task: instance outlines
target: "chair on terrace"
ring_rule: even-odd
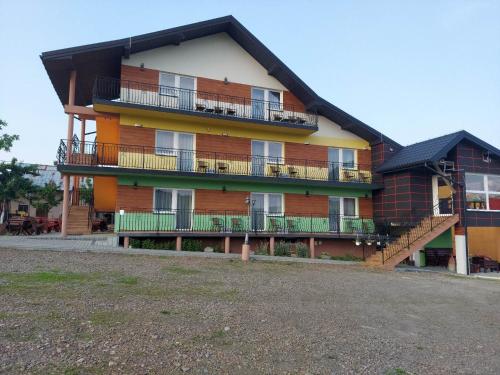
[[[242,232],[243,230],[243,226],[241,218],[233,218],[235,217],[231,218],[231,223],[232,231],[235,232]]]
[[[216,217],[212,217],[211,219],[212,223],[211,231],[220,232],[221,232],[223,228],[223,224],[221,219]]]
[[[277,220],[279,219],[274,218],[270,218],[270,231],[273,232],[282,232],[283,229],[281,223]]]

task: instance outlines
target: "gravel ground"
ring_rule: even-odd
[[[253,262],[242,264],[239,260],[18,250],[0,249],[0,373],[21,374],[350,374],[498,374],[500,370],[500,285],[498,281],[477,280],[427,273],[385,273],[366,270],[359,266]]]

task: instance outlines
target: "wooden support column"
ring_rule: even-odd
[[[70,176],[68,175],[63,175],[63,198],[62,217],[61,236],[66,238],[67,234],[67,220],[69,212],[69,192]]]
[[[229,254],[230,252],[230,237],[228,236],[225,237],[224,246],[224,250],[225,254]]]
[[[80,119],[81,125],[80,149],[80,154],[84,154],[85,152],[85,140],[86,124],[86,120],[87,119],[84,118]],[[74,176],[74,180],[73,185],[76,190],[80,187],[80,180],[83,178],[79,176]]]
[[[176,239],[176,251],[181,251],[182,249],[182,238],[181,236],[177,236]]]
[[[313,260],[315,257],[315,241],[314,237],[311,237],[309,243],[310,256]]]
[[[66,238],[67,234],[67,223],[69,212],[69,197],[70,175],[63,175],[63,200],[62,221],[61,236]],[[67,158],[66,162],[71,159],[72,149],[72,141],[74,129],[74,113],[68,113],[67,145]],[[76,71],[72,70],[70,74],[68,104],[70,105],[74,105],[75,99],[76,75]]]
[[[126,249],[130,248],[129,247],[129,237],[127,236],[125,237],[124,238],[124,246],[122,246]]]
[[[270,237],[269,245],[270,255],[273,256],[274,256],[275,244],[275,239],[274,237]]]

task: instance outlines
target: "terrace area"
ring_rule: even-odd
[[[267,157],[259,155],[252,155],[181,149],[140,146],[73,141],[69,148],[66,140],[61,140],[57,155],[57,161],[59,165],[71,167],[119,167],[131,170],[146,170],[200,176],[245,176],[275,180],[312,180],[328,182],[355,183],[365,186],[372,183],[372,176],[369,166],[352,163],[336,163],[325,161],[279,157]]]
[[[116,79],[105,77],[98,77],[95,82],[93,93],[93,104],[110,104],[127,107],[136,107],[208,117],[232,120],[236,119],[313,132],[317,130],[318,118],[317,114],[305,112],[294,105],[283,103],[279,101],[266,101],[202,91]]]
[[[134,211],[121,210],[115,214],[115,232],[119,233],[124,232],[130,233],[135,232],[153,233],[182,232],[193,232],[210,235],[219,234],[239,236],[247,232],[257,235],[279,234],[279,235],[295,237],[303,235],[320,234],[331,236],[350,236],[364,234],[373,234],[375,230],[375,225],[372,218],[334,214],[324,216],[301,213],[300,214],[254,210],[250,212],[226,211],[212,211],[174,209],[166,211],[154,211],[150,210]]]

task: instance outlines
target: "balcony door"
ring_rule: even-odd
[[[282,96],[280,91],[271,90],[259,88],[252,88],[251,94],[252,104],[252,118],[256,119],[265,120],[273,120],[273,115],[279,115],[282,119],[281,108],[281,98]]]
[[[266,176],[266,168],[267,164],[280,165],[283,161],[283,144],[279,142],[275,142],[256,140],[252,140],[252,175],[259,176]]]
[[[179,76],[179,109],[188,110],[192,110],[194,107],[194,77]]]
[[[351,149],[345,149],[329,147],[328,152],[329,180],[334,181],[339,181],[341,174],[341,169],[355,169],[355,150]]]
[[[341,231],[350,233],[354,232],[354,221],[357,217],[357,202],[356,198],[341,197],[337,197],[331,196],[329,199],[329,230],[336,232]]]
[[[174,221],[168,220],[163,220],[164,225],[170,226],[168,228],[162,227],[158,230],[168,230],[174,228],[177,230],[190,230],[192,223],[193,201],[193,194],[192,190],[182,190],[174,189],[156,188],[154,191],[154,211],[158,214],[168,215],[173,217]]]
[[[161,72],[159,77],[159,85],[160,83],[159,94],[164,98],[160,101],[162,105],[171,108],[177,108],[183,110],[194,110],[195,99],[194,95],[195,83],[195,77],[183,76],[172,73]]]
[[[156,161],[154,165],[149,167],[155,168],[161,166],[168,170],[174,169],[180,171],[193,171],[194,159],[194,135],[190,133],[183,133],[158,130],[156,132],[156,154],[161,155],[175,157],[175,160],[163,162],[161,161]]]
[[[283,214],[283,195],[279,193],[251,193],[251,200],[252,204],[251,211],[251,227],[253,231],[262,231],[266,230],[268,225],[267,221],[270,219],[271,227],[273,227],[273,220],[275,223],[274,227],[275,227],[282,222]],[[276,228],[270,228],[275,230]]]

